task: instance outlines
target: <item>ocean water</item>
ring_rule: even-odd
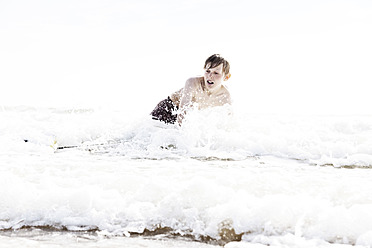
[[[261,115],[235,111],[232,115],[228,106],[209,110],[190,112],[183,126],[168,125],[152,120],[147,114],[108,109],[77,109],[35,108],[27,106],[4,107],[0,111],[0,247],[211,247],[241,248],[250,247],[372,247],[372,116],[310,115]]]

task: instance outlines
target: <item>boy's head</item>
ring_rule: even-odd
[[[212,54],[205,62],[204,69],[214,68],[220,65],[221,64],[223,64],[223,68],[222,70],[225,75],[229,75],[230,66],[228,61],[223,58],[223,57],[218,54]]]

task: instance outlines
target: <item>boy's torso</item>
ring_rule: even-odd
[[[195,78],[198,81],[195,83],[195,87],[192,98],[192,103],[196,103],[199,109],[203,109],[205,108],[217,106],[221,106],[229,102],[228,97],[229,99],[229,93],[227,89],[223,86],[216,92],[212,94],[209,94],[204,88],[204,79],[203,77]],[[173,93],[170,97],[174,104],[178,107],[179,107],[183,92],[183,88]]]

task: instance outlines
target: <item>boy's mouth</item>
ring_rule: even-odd
[[[211,85],[215,83],[214,82],[210,80],[207,80],[207,83]]]

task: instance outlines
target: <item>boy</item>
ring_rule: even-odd
[[[222,82],[227,80],[232,76],[229,72],[230,66],[226,60],[218,54],[214,54],[208,58],[205,62],[204,68],[205,72],[203,77],[194,77],[187,80],[183,88],[175,92],[165,100],[161,101],[151,113],[153,119],[159,120],[164,122],[173,124],[176,122],[181,125],[187,110],[194,105],[197,105],[199,109],[204,109],[209,107],[222,106],[226,104],[231,104],[230,92],[222,85]],[[175,112],[179,110],[177,115]]]

